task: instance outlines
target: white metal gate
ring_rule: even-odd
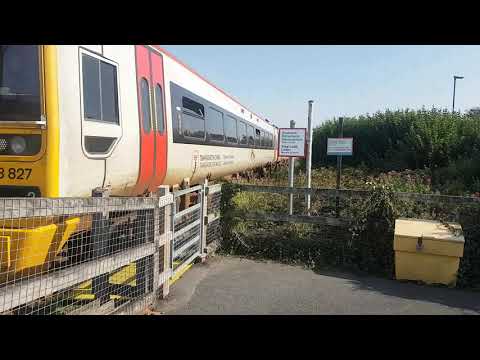
[[[173,272],[172,276],[181,271],[186,266],[202,254],[202,239],[203,233],[204,203],[205,201],[204,188],[201,184],[184,190],[177,191],[173,193],[174,199],[172,206],[172,220],[173,240],[171,248],[171,264]],[[196,199],[195,204],[177,213],[177,199],[190,193],[190,198]]]

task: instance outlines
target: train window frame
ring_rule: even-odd
[[[266,133],[266,131],[262,129],[260,129],[260,137],[261,147],[263,148],[267,148]]]
[[[29,126],[30,124],[45,125],[46,123],[45,91],[44,70],[44,50],[45,44],[44,46],[38,45],[5,45],[8,46],[21,46],[30,48],[30,50],[36,50],[37,62],[36,67],[37,65],[36,71],[32,71],[31,74],[38,76],[36,86],[34,86],[38,92],[38,114],[35,114],[30,117],[21,119],[17,116],[15,119],[15,115],[11,117],[3,115],[0,115],[1,119],[0,124],[4,125],[15,124],[15,126],[21,126],[25,125]]]
[[[261,138],[261,130],[258,128],[254,127],[254,145],[256,148],[260,148],[262,147]]]
[[[221,143],[225,143],[226,139],[225,132],[225,116],[223,112],[219,110],[212,106],[208,106],[208,109],[206,115],[206,119],[205,126],[207,138],[209,142]],[[222,140],[216,139],[211,138],[211,134],[209,130],[209,118],[211,121],[214,117],[210,117],[211,112],[209,111],[213,111],[218,113],[221,114],[222,132],[223,139]],[[215,136],[220,135],[220,133],[216,133]],[[215,129],[218,131],[221,129]]]
[[[249,147],[254,148],[255,146],[255,129],[253,125],[247,124],[247,137],[248,143],[247,143]],[[249,130],[251,130],[251,135],[249,134]],[[250,143],[250,138],[253,141],[251,142]]]
[[[121,81],[121,68],[119,63],[85,47],[79,45],[78,50],[78,60],[79,82],[78,90],[80,99],[81,136],[82,150],[87,158],[97,159],[110,157],[123,136],[123,128],[122,109],[121,96],[122,92]],[[87,55],[96,59],[102,61],[115,67],[116,71],[116,99],[118,122],[105,121],[94,119],[86,119],[84,115],[85,114],[84,105],[83,72],[83,55]],[[115,138],[115,140],[106,153],[92,153],[88,151],[85,142],[85,137],[108,137]]]
[[[154,98],[155,116],[156,129],[157,133],[162,134],[165,132],[165,114],[164,116],[165,109],[163,101],[163,90],[161,85],[157,81],[153,94]],[[159,115],[158,104],[162,105],[161,106],[161,113],[160,111],[161,119],[161,124],[162,126],[160,131],[159,126],[158,115]],[[157,93],[157,89],[160,89],[160,99],[158,99]]]
[[[179,130],[183,137],[197,141],[201,141],[205,142],[207,134],[206,127],[205,105],[195,100],[191,99],[191,97],[184,94],[182,94],[181,99],[182,118],[181,122],[179,126]],[[184,131],[185,127],[184,115],[188,116],[194,119],[198,119],[202,120],[203,124],[203,137],[192,136],[190,135],[186,135]],[[203,110],[200,114],[191,109],[184,106],[184,98],[191,102],[199,105]]]
[[[81,91],[83,99],[82,114],[84,121],[92,121],[118,125],[120,121],[119,88],[118,87],[118,65],[102,57],[96,56],[90,53],[84,52],[80,56],[81,66]],[[98,64],[98,68],[99,104],[100,118],[88,117],[86,113],[85,94],[85,84],[86,78],[85,74],[84,61],[87,57],[94,59]],[[111,66],[114,70],[114,88],[115,92],[114,97],[114,107],[116,118],[114,121],[104,119],[103,106],[104,108],[103,97],[104,84],[102,80],[102,63],[106,65]]]
[[[242,149],[243,148],[250,148],[255,149],[255,131],[252,129],[264,130],[266,135],[269,131],[262,127],[257,126],[252,121],[248,120],[248,115],[243,117],[214,103],[170,80],[170,90],[172,125],[172,134],[174,143],[185,144],[195,144],[211,146],[222,146]],[[204,138],[194,137],[189,136],[184,133],[185,126],[184,125],[185,114],[194,117],[202,117],[194,111],[184,111],[183,106],[183,98],[185,97],[203,106],[205,110],[204,118],[205,120],[205,128]],[[223,112],[224,128],[224,142],[209,140],[206,122],[209,115],[209,109],[210,107],[219,112]],[[227,142],[226,125],[228,118],[236,120],[236,132],[237,138],[235,142]],[[263,149],[271,149],[275,148],[269,145],[265,139],[266,145],[259,144],[256,148]],[[253,132],[253,146],[248,137],[248,132]],[[245,131],[246,143],[242,143],[242,128]],[[275,140],[272,134],[272,143]]]
[[[226,143],[231,145],[234,144],[239,144],[238,129],[238,121],[234,116],[227,114],[225,118],[224,116],[224,125],[225,139]],[[234,124],[235,134],[235,142],[231,141],[228,140],[234,138],[232,137],[227,136],[226,131],[226,125],[225,127],[226,122],[225,120],[226,118],[232,120]]]
[[[145,134],[149,134],[154,130],[152,118],[153,117],[151,97],[151,89],[149,81],[146,77],[141,77],[140,84],[140,110],[142,119],[141,120],[143,130]],[[148,130],[146,127],[147,122],[145,120],[145,112],[146,108],[148,111]],[[143,93],[144,89],[143,84],[147,84],[147,93],[145,94]],[[148,101],[148,104],[145,104],[144,101]]]
[[[268,146],[269,149],[273,149],[274,148],[273,141],[273,134],[271,132],[267,132]]]
[[[205,106],[201,103],[192,99],[189,99],[191,98],[184,95],[182,97],[182,111],[187,114],[204,119],[205,119]],[[187,102],[195,103],[195,104],[199,105],[198,109],[201,109],[200,113],[196,112],[194,109],[186,107],[185,104],[185,100],[187,100]]]
[[[237,130],[238,144],[242,147],[248,147],[248,132],[247,130],[248,126],[246,122],[241,120],[240,120],[238,121],[237,122]],[[245,132],[243,133],[245,137],[245,142],[242,142],[243,138],[240,137],[240,133],[238,128],[240,123],[242,125],[243,125]]]

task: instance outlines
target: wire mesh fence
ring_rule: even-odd
[[[288,188],[284,186],[252,185],[232,183],[222,189],[225,195],[226,210],[229,214],[222,214],[223,250],[235,254],[306,264],[316,268],[328,266],[346,268],[390,276],[393,270],[393,246],[395,219],[402,218],[412,218],[438,221],[453,229],[452,223],[460,223],[465,240],[465,248],[459,271],[459,285],[466,287],[480,287],[480,199],[475,197],[461,197],[430,194],[393,192],[390,188],[380,187],[370,190],[352,190]],[[293,194],[293,215],[289,215],[289,194]],[[308,192],[311,197],[311,208],[307,210],[305,198]]]
[[[135,302],[138,307],[145,305],[159,292],[169,276],[168,255],[171,232],[169,228],[170,206],[173,200],[171,193],[161,197],[141,198],[112,198],[108,197],[44,199],[10,198],[0,200],[0,314],[108,314],[124,309]]]

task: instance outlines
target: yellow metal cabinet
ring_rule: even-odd
[[[395,254],[395,266],[396,278],[399,280],[417,280],[432,284],[443,284],[455,287],[460,259],[463,255],[464,247],[464,238],[461,232],[461,228],[459,224],[450,223],[448,227],[441,223],[436,221],[409,219],[397,219],[395,223],[394,248]]]

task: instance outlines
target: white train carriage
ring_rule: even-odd
[[[90,196],[93,188],[110,188],[112,195],[133,196],[155,191],[158,186],[179,184],[186,179],[192,184],[199,183],[208,176],[213,179],[264,165],[275,160],[276,126],[258,116],[176,59],[158,46],[130,45],[98,45],[24,46],[2,45],[0,53],[2,76],[0,80],[0,196],[31,196],[54,197]]]

